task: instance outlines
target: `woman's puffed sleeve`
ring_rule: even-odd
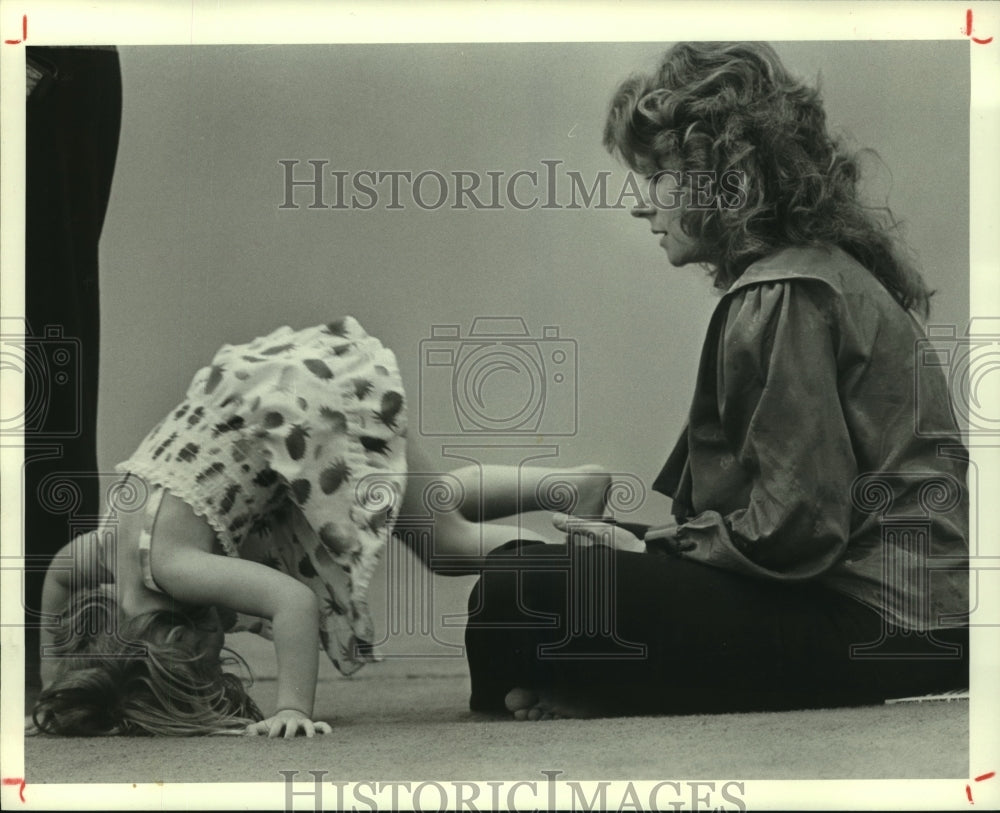
[[[716,390],[722,437],[713,459],[718,482],[711,483],[713,466],[701,461],[707,482],[693,494],[720,508],[696,514],[678,527],[677,538],[688,557],[731,570],[776,579],[806,579],[823,573],[841,557],[847,547],[852,511],[850,496],[857,469],[838,389],[838,315],[841,311],[834,292],[821,283],[803,279],[751,285],[733,294],[718,339]]]

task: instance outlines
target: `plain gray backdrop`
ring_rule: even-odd
[[[413,409],[417,409],[422,345],[436,324],[457,324],[464,335],[478,316],[521,316],[534,339],[551,325],[578,362],[577,376],[545,393],[576,418],[572,436],[528,435],[517,440],[529,445],[559,444],[559,463],[597,462],[650,483],[683,425],[705,326],[717,299],[703,270],[671,268],[649,229],[622,209],[454,210],[447,204],[431,212],[411,204],[388,210],[388,181],[377,186],[383,197],[372,210],[309,209],[310,190],[295,192],[298,209],[280,209],[286,195],[282,160],[297,160],[296,178],[309,177],[311,159],[339,171],[480,172],[546,171],[542,161],[559,161],[560,198],[569,201],[568,170],[591,183],[605,170],[613,201],[626,175],[600,145],[604,114],[613,89],[629,72],[651,68],[669,43],[500,44],[122,47],[124,101],[121,146],[101,250],[102,350],[99,457],[105,472],[129,454],[150,427],[180,400],[192,375],[225,342],[243,342],[286,323],[298,328],[350,313],[397,353]],[[967,42],[775,42],[788,67],[811,82],[820,77],[830,125],[853,148],[871,148],[869,198],[892,206],[931,286],[937,289],[931,321],[965,327],[968,316],[969,59]],[[488,381],[485,397],[516,399],[525,377],[503,370]],[[652,494],[634,517],[656,522],[670,509],[666,499]],[[437,368],[425,384],[446,387],[448,371]],[[433,200],[438,186],[428,180],[423,198]],[[323,195],[333,203],[334,183],[328,176]],[[461,442],[498,443],[474,433]],[[518,187],[522,200],[530,197],[527,183]]]

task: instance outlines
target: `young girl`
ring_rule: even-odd
[[[330,725],[313,719],[319,645],[341,672],[348,675],[373,659],[374,628],[366,597],[373,572],[398,516],[426,514],[418,489],[406,490],[407,464],[430,471],[412,448],[407,454],[405,397],[394,355],[349,317],[300,331],[285,327],[245,345],[226,345],[195,376],[182,403],[149,433],[133,455],[117,467],[124,476],[99,529],[75,538],[54,561],[44,581],[43,610],[58,621],[42,633],[42,691],[32,716],[40,732],[71,735],[244,733],[288,737],[330,733]],[[557,473],[549,469],[489,467],[456,471],[458,510],[435,513],[435,555],[475,556],[518,535],[517,529],[469,522],[542,507],[540,484]],[[276,711],[265,718],[222,656],[225,632],[249,629],[274,640],[278,664]],[[585,467],[567,473],[581,486],[575,512],[600,515],[607,478]]]

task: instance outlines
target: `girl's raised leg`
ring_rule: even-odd
[[[405,523],[407,517],[434,517],[435,554],[447,556],[481,556],[513,539],[533,539],[561,542],[561,535],[556,531],[546,535],[526,530],[519,525],[505,525],[487,521],[533,511],[558,511],[584,517],[599,517],[603,515],[606,494],[610,484],[610,476],[594,465],[569,468],[490,465],[468,465],[446,472],[432,462],[429,455],[410,438],[407,453],[410,478],[397,523]],[[425,499],[431,483],[444,483],[454,496],[441,510],[435,510],[432,501]]]

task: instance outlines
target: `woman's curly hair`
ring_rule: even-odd
[[[865,206],[858,197],[859,163],[827,131],[825,112],[818,91],[789,74],[772,48],[764,43],[680,43],[669,50],[655,74],[633,76],[622,83],[613,97],[605,126],[604,145],[634,170],[645,175],[655,174],[669,162],[683,173],[706,171],[721,179],[738,172],[743,184],[744,206],[730,206],[719,196],[713,208],[686,211],[681,224],[711,259],[716,286],[726,290],[752,262],[789,246],[838,246],[867,268],[903,307],[927,316],[931,292],[891,237],[896,225],[889,210]]]
[[[54,649],[63,662],[56,678],[39,696],[32,715],[39,732],[66,736],[139,735],[187,736],[238,732],[263,716],[247,692],[243,680],[235,674],[223,671],[223,666],[237,663],[246,668],[245,662],[230,650],[231,658],[219,659],[199,650],[190,639],[196,621],[185,613],[163,610],[144,613],[120,623],[118,604],[101,588],[77,593],[64,615],[64,633]]]

